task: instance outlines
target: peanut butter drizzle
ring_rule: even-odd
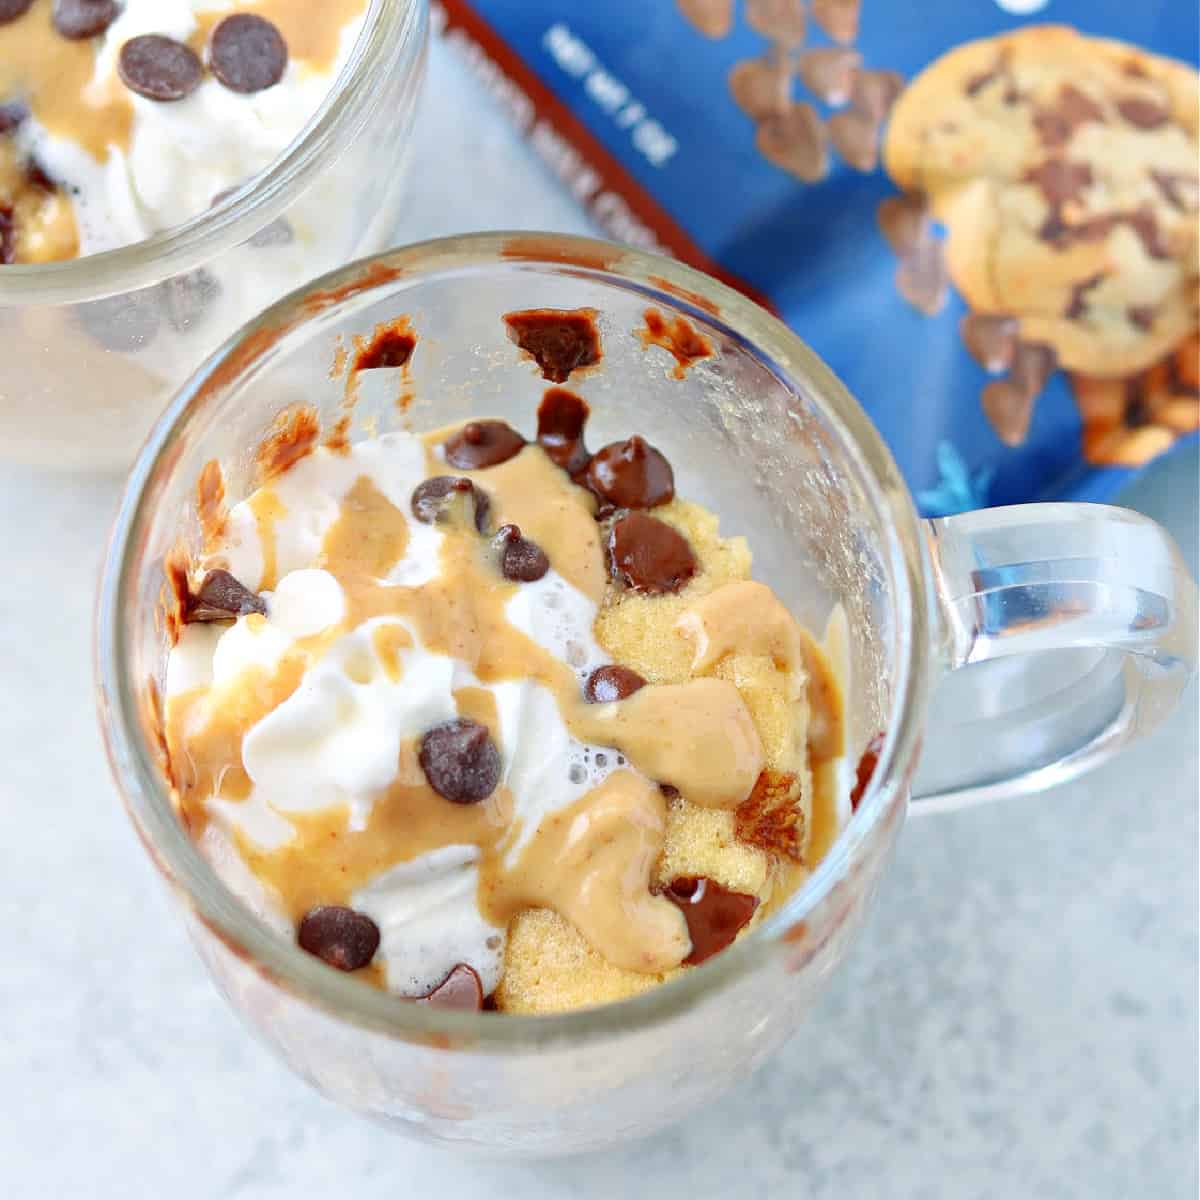
[[[252,786],[243,764],[242,749],[244,737],[254,725],[295,692],[309,663],[303,653],[288,653],[272,673],[258,666],[249,667],[220,689],[198,688],[170,699],[167,706],[166,741],[181,814],[188,829],[197,834],[207,823],[206,803],[212,795],[231,800],[245,800]]]
[[[28,106],[35,119],[53,136],[73,140],[98,162],[106,161],[111,147],[128,148],[133,111],[129,92],[117,77],[93,82],[96,56],[94,39],[66,40],[52,25],[52,0],[36,0],[25,15],[0,27],[0,101],[21,100]]]
[[[692,804],[733,809],[748,796],[764,766],[764,752],[750,712],[734,684],[709,676],[671,685],[647,685],[621,703],[587,705],[575,672],[508,623],[504,609],[517,588],[496,571],[489,540],[476,533],[470,506],[460,502],[443,523],[439,575],[419,588],[389,584],[385,576],[402,558],[409,542],[409,519],[364,475],[348,491],[315,563],[339,579],[347,603],[342,624],[294,646],[272,676],[253,668],[206,702],[204,690],[171,699],[167,739],[188,825],[203,820],[207,797],[244,798],[251,789],[242,760],[243,734],[294,691],[306,669],[336,638],[374,618],[394,618],[375,627],[371,641],[380,664],[394,681],[403,677],[403,653],[417,637],[427,649],[463,660],[484,684],[523,677],[548,687],[570,732],[579,740],[616,747],[640,773],[619,770],[565,811],[544,819],[514,862],[511,851],[522,832],[513,824],[513,799],[503,786],[481,805],[455,805],[436,795],[425,781],[412,740],[402,745],[394,783],[375,801],[364,830],[350,830],[347,810],[287,815],[297,835],[271,852],[237,836],[246,861],[295,919],[317,903],[348,903],[354,893],[387,868],[450,844],[480,848],[480,911],[502,925],[524,907],[550,906],[575,925],[608,961],[652,974],[678,965],[690,947],[680,911],[649,891],[665,834],[666,809],[657,783],[672,783]],[[605,591],[604,562],[590,500],[534,445],[505,464],[468,474],[492,499],[494,523],[512,521],[546,549],[556,569],[592,597]],[[734,584],[696,602],[682,618],[705,662],[733,652],[764,653],[794,664],[803,654],[773,604],[796,625],[762,584],[741,592]],[[249,498],[263,537],[263,588],[275,585],[274,521],[283,509],[276,495],[265,487]],[[499,732],[494,696],[484,688],[468,687],[455,692],[457,710]],[[812,817],[834,835],[837,823],[832,793]],[[737,616],[732,633],[717,627],[727,610]],[[446,474],[446,465],[431,456],[429,474]]]
[[[766,585],[751,580],[728,583],[695,601],[677,620],[675,629],[694,644],[695,653],[691,667],[694,672],[705,671],[727,655],[734,653],[769,657],[780,670],[791,671],[801,664],[802,654],[799,628],[795,619]]]
[[[647,685],[620,703],[590,706],[575,704],[573,712],[564,715],[572,732],[583,740],[614,746],[651,779],[676,787],[688,800],[703,807],[733,809],[749,795],[765,763],[761,742],[751,716],[735,685],[723,679],[701,678],[681,684]]]
[[[586,490],[573,484],[567,475],[552,462],[538,445],[528,445],[515,457],[494,467],[473,471],[457,471],[430,454],[428,462],[429,475],[452,474],[469,478],[492,497],[493,524],[518,524],[523,534],[542,547],[557,572],[597,605],[603,597],[607,579],[599,529],[595,520],[595,500]],[[426,435],[424,439],[431,450],[460,427],[455,426]]]
[[[232,9],[199,11],[196,15],[197,27],[188,40],[192,48],[203,57],[212,28],[233,12],[250,12],[269,20],[277,27],[288,47],[289,60],[300,63],[308,70],[324,73],[330,70],[337,58],[343,28],[365,11],[367,0],[323,0],[315,4],[299,0],[239,0]]]
[[[800,641],[807,681],[810,715],[807,737],[810,751],[815,761],[827,761],[844,755],[843,698],[841,688],[826,656],[808,630],[800,629]]]
[[[496,924],[505,925],[525,908],[552,907],[575,926],[614,965],[645,973],[658,973],[679,965],[690,949],[690,941],[681,910],[650,890],[653,872],[663,846],[666,824],[666,803],[659,789],[645,778],[625,769],[614,773],[568,808],[544,818],[514,867],[505,868],[493,857],[482,864],[479,896],[482,913]]]
[[[254,517],[261,548],[262,563],[260,576],[257,586],[259,590],[273,590],[277,583],[277,542],[274,524],[287,514],[287,509],[274,490],[268,487],[262,487],[253,493],[247,502],[249,508]]]
[[[269,853],[239,835],[239,847],[256,876],[277,892],[285,911],[294,921],[318,904],[351,904],[354,893],[388,869],[436,849],[451,845],[476,845],[489,857],[498,857],[498,847],[511,821],[512,795],[502,786],[481,804],[455,805],[437,796],[427,787],[416,758],[416,747],[411,742],[402,748],[399,777],[375,803],[365,828],[351,831],[346,809],[287,815],[297,831],[295,838]]]

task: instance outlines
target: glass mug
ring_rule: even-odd
[[[710,1100],[774,1051],[805,1015],[860,926],[908,806],[933,680],[962,674],[978,707],[953,740],[986,732],[989,740],[937,765],[932,795],[913,804],[945,806],[1043,785],[1092,765],[1161,722],[1195,667],[1195,589],[1167,533],[1145,518],[1113,507],[1055,504],[996,509],[924,523],[877,432],[834,376],[786,327],[741,295],[677,263],[601,242],[552,235],[487,234],[420,244],[345,268],[278,303],[211,357],[174,399],[136,463],[118,515],[100,591],[97,634],[100,715],[116,780],[143,843],[174,891],[201,956],[233,1008],[302,1078],[347,1107],[439,1142],[512,1155],[575,1152],[647,1132]],[[438,1011],[375,990],[333,970],[257,920],[221,882],[179,825],[158,765],[149,681],[162,678],[166,644],[155,618],[165,553],[181,534],[198,537],[192,495],[203,462],[220,458],[232,499],[252,489],[253,453],[278,411],[297,400],[316,405],[330,426],[344,413],[342,381],[330,377],[335,344],[406,313],[419,336],[402,406],[394,371],[364,373],[354,414],[357,429],[426,428],[485,413],[529,431],[544,383],[506,338],[501,313],[536,306],[598,309],[605,358],[574,385],[591,404],[593,445],[637,431],[670,455],[680,491],[720,513],[725,533],[748,533],[761,577],[808,626],[819,629],[836,602],[847,614],[849,653],[848,753],[852,764],[877,731],[887,734],[869,789],[826,858],[779,912],[723,953],[654,990],[614,1005],[544,1017]],[[634,336],[648,307],[686,318],[713,340],[718,352],[675,379],[669,355]],[[973,673],[1022,661],[1034,680],[1003,710]]]
[[[403,196],[403,160],[424,71],[427,21],[426,0],[368,0],[361,35],[319,109],[277,161],[187,222],[135,244],[85,258],[46,264],[4,266],[0,275],[0,457],[67,469],[108,469],[128,466],[154,419],[191,370],[245,322],[304,281],[392,242]]]

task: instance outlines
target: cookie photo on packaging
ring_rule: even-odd
[[[1164,0],[1131,6],[1113,0],[1028,2],[929,0],[916,22],[910,9],[855,0],[666,0],[647,6],[619,0],[601,10],[550,0],[451,0],[435,6],[435,20],[493,89],[517,87],[530,99],[525,132],[610,236],[690,261],[769,305],[832,366],[881,429],[926,515],[1036,499],[1108,499],[1139,468],[1200,431],[1197,354],[1200,314],[1197,10]]]

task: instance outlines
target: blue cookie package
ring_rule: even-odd
[[[926,0],[921,5],[845,0],[617,0],[577,4],[556,0],[444,0],[433,4],[434,19],[602,227],[616,239],[671,254],[740,287],[775,311],[831,365],[879,426],[927,516],[1031,499],[1108,500],[1137,468],[1195,435],[1200,427],[1197,230],[1197,63],[1200,22],[1197,5],[1165,0]]]

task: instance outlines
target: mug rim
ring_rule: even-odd
[[[48,263],[6,265],[0,272],[0,308],[19,305],[64,305],[135,292],[208,262],[282,215],[318,174],[335,168],[334,159],[355,140],[369,116],[377,78],[415,48],[419,54],[425,36],[427,5],[424,0],[367,0],[361,31],[347,59],[320,104],[286,148],[262,171],[229,192],[220,202],[182,222],[130,244],[94,254]]]
[[[108,544],[97,600],[94,646],[98,715],[117,791],[150,857],[189,911],[232,952],[280,986],[342,1021],[411,1040],[446,1038],[499,1050],[605,1037],[660,1023],[696,1005],[769,957],[789,931],[825,909],[836,886],[869,854],[885,815],[904,803],[915,765],[933,665],[927,557],[912,497],[881,437],[839,379],[788,327],[738,291],[674,260],[602,240],[570,235],[512,231],[468,234],[426,241],[365,258],[303,285],[235,333],[188,378],[154,426],[130,473]],[[368,986],[329,967],[267,927],[218,877],[179,822],[155,752],[143,735],[135,686],[124,669],[123,600],[132,585],[147,516],[144,503],[150,483],[171,469],[175,444],[208,397],[252,368],[280,336],[353,297],[358,300],[393,283],[500,265],[543,269],[634,287],[663,304],[721,324],[769,357],[790,379],[801,383],[859,472],[873,509],[886,515],[886,555],[892,580],[897,672],[881,756],[863,798],[812,875],[763,924],[705,963],[631,998],[589,1008],[539,1016],[437,1010]]]

